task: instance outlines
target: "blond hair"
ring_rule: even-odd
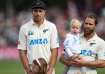
[[[76,25],[80,27],[81,27],[82,24],[81,23],[78,19],[72,19],[70,23],[71,27],[74,25]]]

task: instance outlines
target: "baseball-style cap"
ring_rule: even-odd
[[[40,0],[34,0],[32,4],[32,9],[35,9],[40,8],[46,10],[47,7],[44,1]]]

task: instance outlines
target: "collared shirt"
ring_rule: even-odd
[[[30,65],[34,59],[36,59],[40,57],[45,58],[46,61],[49,62],[51,54],[51,50],[52,48],[56,48],[59,47],[59,43],[57,31],[55,24],[54,24],[50,22],[45,19],[44,18],[44,23],[39,26],[37,26],[37,24],[32,21],[34,20],[31,20],[27,23],[22,26],[19,33],[19,40],[18,49],[25,50],[27,50],[27,55],[28,57]]]
[[[85,36],[82,36],[80,42],[81,40],[80,44],[81,42],[81,51],[80,55],[85,58],[86,58],[87,61],[92,61],[97,59],[101,59],[105,60],[105,41],[98,36],[97,35],[96,33],[93,37],[88,40],[85,40],[87,39],[83,37]]]
[[[75,53],[79,54],[81,49],[80,46],[80,35],[78,34],[68,33],[65,40],[63,44],[64,44],[65,54],[67,54],[69,57],[73,56],[74,52]]]
[[[85,61],[93,61],[98,59],[105,60],[105,41],[102,39],[96,34],[94,34],[94,36],[88,40],[84,37],[84,35],[81,36],[80,39],[81,52],[80,55]],[[89,67],[83,67],[79,68],[79,67],[70,66],[68,73],[68,74],[72,74],[72,72],[77,74],[77,71],[84,72],[86,73],[84,74],[97,74],[96,69]]]

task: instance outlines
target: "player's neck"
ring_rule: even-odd
[[[88,40],[94,36],[95,32],[88,34],[84,34],[84,36],[86,39],[87,40]]]
[[[40,26],[44,23],[44,19],[39,21],[34,20],[34,22],[35,22],[37,26]]]

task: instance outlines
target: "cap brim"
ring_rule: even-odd
[[[31,8],[34,9],[42,9],[46,10],[46,8],[42,7],[37,7],[39,6]]]

